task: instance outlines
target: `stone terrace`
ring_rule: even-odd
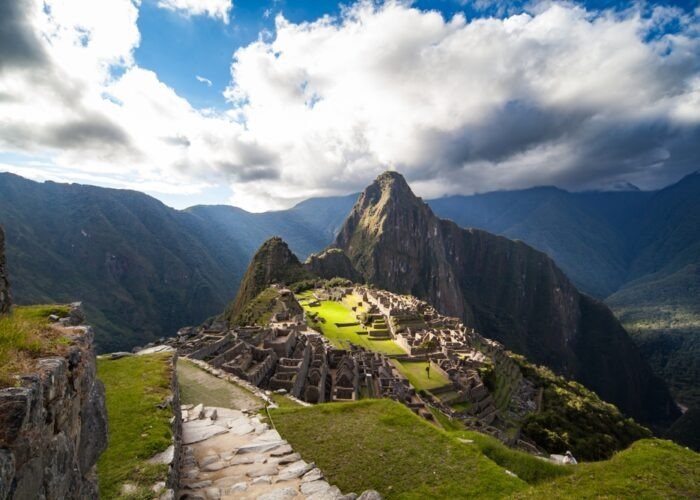
[[[337,349],[321,334],[308,328],[304,317],[284,315],[273,319],[266,327],[229,328],[223,323],[215,323],[206,328],[183,328],[172,342],[181,354],[204,362],[262,388],[290,394],[307,403],[357,400],[362,397],[389,397],[405,404],[425,418],[433,418],[425,403],[450,416],[463,421],[469,426],[491,434],[511,444],[517,444],[518,434],[511,431],[531,413],[537,411],[537,393],[499,343],[486,339],[457,319],[440,315],[432,306],[411,296],[403,296],[364,287],[314,289],[314,299],[348,303],[358,320],[371,324],[370,331],[379,338],[392,339],[407,352],[397,358],[403,361],[433,361],[451,380],[448,385],[419,394],[386,355],[352,345],[349,350]],[[485,384],[481,374],[495,370],[496,388],[492,391]]]

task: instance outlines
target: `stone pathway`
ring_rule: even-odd
[[[183,455],[181,473],[181,490],[176,498],[211,500],[221,499],[256,500],[288,500],[305,498],[311,500],[336,500],[357,498],[353,495],[343,496],[339,489],[325,481],[321,471],[312,463],[305,462],[280,435],[252,411],[246,411],[200,406],[183,405]]]
[[[262,410],[265,406],[265,402],[250,391],[206,371],[201,367],[184,358],[179,358],[177,364],[177,373],[180,390],[180,397],[183,405],[187,403],[229,408],[255,410]]]

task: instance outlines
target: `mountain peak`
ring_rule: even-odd
[[[375,188],[379,188],[380,192],[387,193],[393,196],[400,195],[406,195],[415,198],[415,196],[402,174],[395,171],[385,171],[376,178],[373,184],[368,187],[365,191]]]
[[[400,173],[393,171],[385,171],[376,178],[361,194],[353,210],[355,212],[364,212],[369,211],[369,213],[378,215],[399,210],[404,210],[411,206],[416,207],[425,205],[412,191],[405,179]],[[385,217],[379,217],[385,220]]]
[[[403,175],[396,171],[388,170],[382,173],[376,178],[375,182],[383,183],[398,182],[402,183],[406,185],[407,184]]]
[[[234,303],[226,310],[226,319],[230,322],[234,322],[243,311],[248,303],[269,286],[276,283],[288,285],[311,277],[283,239],[277,236],[273,236],[264,242],[253,257],[244,276]]]

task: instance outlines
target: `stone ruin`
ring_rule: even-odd
[[[350,306],[360,323],[362,314],[369,338],[392,339],[407,352],[405,356],[388,356],[350,344],[347,349],[337,349],[325,337],[308,326],[303,315],[275,316],[266,327],[255,326],[230,328],[222,322],[216,322],[205,328],[182,328],[170,343],[178,348],[181,355],[200,360],[262,388],[286,393],[311,404],[340,401],[354,401],[363,397],[395,399],[427,419],[432,419],[431,407],[478,430],[492,435],[509,444],[532,450],[534,445],[520,439],[517,424],[537,409],[538,391],[522,375],[518,366],[507,354],[501,344],[483,337],[457,319],[440,315],[432,306],[411,296],[402,296],[365,287],[335,287],[315,290],[311,304],[326,300],[343,301],[353,293],[365,312],[361,314],[357,305]],[[429,361],[449,379],[449,384],[419,394],[392,361],[392,357],[402,362]],[[482,372],[490,371],[499,379],[498,387],[491,391],[482,378]]]

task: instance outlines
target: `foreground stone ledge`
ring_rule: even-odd
[[[93,330],[85,325],[65,329],[71,344],[65,356],[48,357],[37,361],[35,372],[18,378],[18,386],[0,390],[0,500],[41,498],[48,499],[97,498],[96,461],[107,445],[107,424],[104,387],[96,377],[96,364],[93,346]]]

